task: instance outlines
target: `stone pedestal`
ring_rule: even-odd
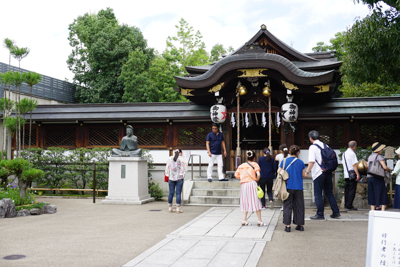
[[[138,204],[140,205],[155,200],[148,194],[148,183],[147,160],[140,157],[109,157],[109,172],[108,195],[105,200],[100,201],[103,204]]]

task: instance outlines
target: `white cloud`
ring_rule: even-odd
[[[294,41],[294,48],[302,52],[310,52],[317,41],[329,42],[329,38],[333,37],[336,32],[345,30],[347,26],[352,24],[356,16],[364,17],[369,11],[365,5],[355,4],[350,0],[285,0],[245,0],[241,1],[205,0],[199,2],[185,1],[181,0],[177,1],[83,1],[71,0],[67,2],[39,1],[8,1],[2,4],[0,40],[10,38],[16,41],[18,46],[25,46],[31,48],[31,53],[21,64],[23,68],[61,79],[67,78],[71,80],[73,75],[67,68],[66,60],[71,51],[68,41],[68,25],[79,16],[88,13],[96,13],[100,10],[109,7],[113,8],[116,16],[120,23],[139,27],[148,41],[149,46],[154,48],[161,52],[165,49],[165,42],[167,37],[176,35],[176,26],[182,17],[196,30],[201,31],[208,50],[216,43],[222,43],[225,47],[232,46],[236,49],[246,42],[258,31],[261,24],[266,24],[270,32],[289,45]],[[8,63],[8,51],[4,48],[0,48],[0,61]],[[18,65],[14,59],[13,65]]]

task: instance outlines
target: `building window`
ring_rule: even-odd
[[[372,146],[373,143],[378,142],[382,143],[387,145],[398,146],[400,142],[400,136],[399,134],[400,126],[396,124],[392,123],[386,123],[362,124],[360,121],[359,132],[359,145],[366,146]]]
[[[88,146],[118,146],[119,144],[119,128],[89,128],[88,131],[89,131],[89,135]]]
[[[75,147],[76,145],[76,128],[46,128],[45,131],[45,146],[68,146]]]
[[[179,127],[178,134],[178,145],[205,145],[206,138],[210,127],[197,127],[193,126],[195,127]]]
[[[310,131],[314,130],[318,131],[320,136],[320,140],[330,146],[335,147],[341,147],[345,146],[344,137],[344,125],[342,124],[332,124],[328,125],[314,124],[304,124],[302,128],[303,128],[304,137],[303,138],[303,145],[311,145],[311,143],[309,139],[308,134]]]
[[[25,126],[25,135],[23,136],[23,132],[21,130],[21,141],[24,137],[24,141],[23,143],[25,147],[28,147],[29,145],[29,125],[27,126]],[[35,129],[31,129],[31,147],[36,147],[36,127]]]
[[[163,127],[158,127],[156,128],[134,128],[134,133],[138,138],[138,145],[141,146],[165,146],[165,128]]]

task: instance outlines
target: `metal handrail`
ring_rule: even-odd
[[[191,160],[191,173],[192,171],[191,181],[193,181],[193,156],[198,156],[199,158],[199,175],[201,178],[201,155],[197,154],[194,154],[190,155],[188,163],[189,164]]]

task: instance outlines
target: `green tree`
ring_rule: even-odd
[[[187,73],[184,66],[194,66],[205,65],[209,63],[209,56],[206,50],[206,46],[202,40],[202,36],[199,30],[195,33],[193,28],[182,18],[179,22],[179,25],[174,26],[177,28],[177,35],[172,37],[168,36],[167,41],[167,47],[164,53],[168,53],[175,60],[170,62],[179,67],[180,73],[181,77],[182,76]]]
[[[345,40],[346,56],[341,71],[346,76],[345,81],[351,84],[360,84],[365,82],[372,83],[376,83],[384,85],[395,84],[400,84],[400,12],[393,9],[382,12],[374,10],[370,15],[363,19],[357,19],[346,35]]]
[[[157,54],[153,60],[149,70],[150,78],[154,85],[157,89],[159,93],[159,102],[184,102],[188,100],[173,89],[177,87],[174,77],[180,75],[180,66],[176,64],[175,57],[169,53],[165,52],[162,54]]]
[[[400,1],[398,0],[383,0],[385,1],[379,0],[355,0],[353,1],[358,3],[362,2],[363,4],[367,4],[371,9],[377,7],[377,6],[379,7],[380,6],[380,2],[384,2],[388,5],[392,7],[398,9],[396,10],[400,10]]]
[[[153,53],[153,49],[147,48],[147,42],[144,38],[140,30],[136,27],[130,27],[124,24],[119,24],[114,14],[113,9],[109,8],[105,10],[101,10],[96,14],[91,14],[87,13],[75,19],[73,23],[69,25],[69,43],[73,49],[67,61],[69,69],[74,73],[74,77],[73,81],[76,86],[76,98],[79,103],[114,103],[121,102],[124,91],[124,81],[118,79],[121,74],[122,67],[129,60],[129,53],[138,48],[145,54],[151,58]]]
[[[330,39],[330,44],[326,44],[323,42],[317,42],[315,47],[312,48],[313,52],[321,52],[332,51],[336,51],[335,56],[336,56],[338,60],[343,60],[345,53],[344,44],[344,40],[346,33],[347,32],[336,32],[335,37]]]
[[[151,81],[150,76],[149,70],[152,58],[141,50],[137,49],[129,53],[129,58],[122,68],[121,76],[119,77],[119,81],[122,81],[124,85],[124,94],[122,98],[122,102],[159,102],[160,95],[157,86]]]
[[[33,86],[37,84],[42,80],[42,76],[40,74],[33,72],[28,72],[23,74],[24,81],[30,86],[30,95],[31,107],[29,111],[30,111],[29,128],[29,152],[31,149],[31,145],[32,125],[32,113],[34,109],[35,111],[37,104],[37,100],[36,102],[32,99],[33,95]],[[29,167],[30,170],[30,156],[28,159]]]
[[[230,53],[234,51],[233,47],[231,46],[228,47],[228,49],[225,49],[222,44],[216,43],[212,48],[210,53],[210,55],[211,53],[209,61],[214,62],[220,60],[222,56]]]

